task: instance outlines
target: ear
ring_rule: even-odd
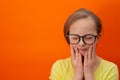
[[[97,37],[99,39],[101,37],[101,33],[99,33]]]
[[[98,43],[99,40],[101,36],[101,33],[99,33],[97,37],[96,43]]]

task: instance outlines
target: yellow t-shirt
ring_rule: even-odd
[[[52,67],[51,72],[49,79],[52,80],[72,80],[74,71],[72,66],[71,59],[72,58],[65,58],[67,59],[62,59],[55,62]],[[118,80],[118,78],[119,78],[117,65],[116,65],[113,63],[108,61],[101,58],[101,61],[98,67],[94,73],[95,80]]]

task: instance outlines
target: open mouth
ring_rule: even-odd
[[[87,50],[88,49],[79,49],[79,54],[80,52],[82,56],[84,56]]]

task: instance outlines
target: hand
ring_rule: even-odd
[[[90,44],[88,51],[85,53],[84,58],[84,63],[82,63],[82,56],[80,52],[81,51],[78,51],[76,47],[72,47],[70,44],[71,49],[71,53],[72,63],[74,71],[74,75],[73,80],[83,80],[84,77],[85,79],[86,80],[94,80],[94,72],[98,66],[100,61],[99,61],[98,57],[97,57],[95,52],[96,48],[95,44],[91,45]]]
[[[74,71],[74,75],[73,80],[83,80],[83,70],[82,57],[80,53],[79,53],[77,48],[72,48],[74,47],[70,46],[71,48],[71,53],[72,63]]]
[[[86,54],[85,52],[84,61],[84,74],[85,80],[94,80],[94,72],[96,69],[98,65],[98,60],[96,55],[95,54],[96,47],[94,43],[93,45],[90,45],[88,50]]]

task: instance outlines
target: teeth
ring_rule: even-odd
[[[78,51],[81,52],[82,52],[82,53],[87,51],[85,50],[87,49],[82,49]]]
[[[78,49],[81,50],[87,50],[85,49]]]

